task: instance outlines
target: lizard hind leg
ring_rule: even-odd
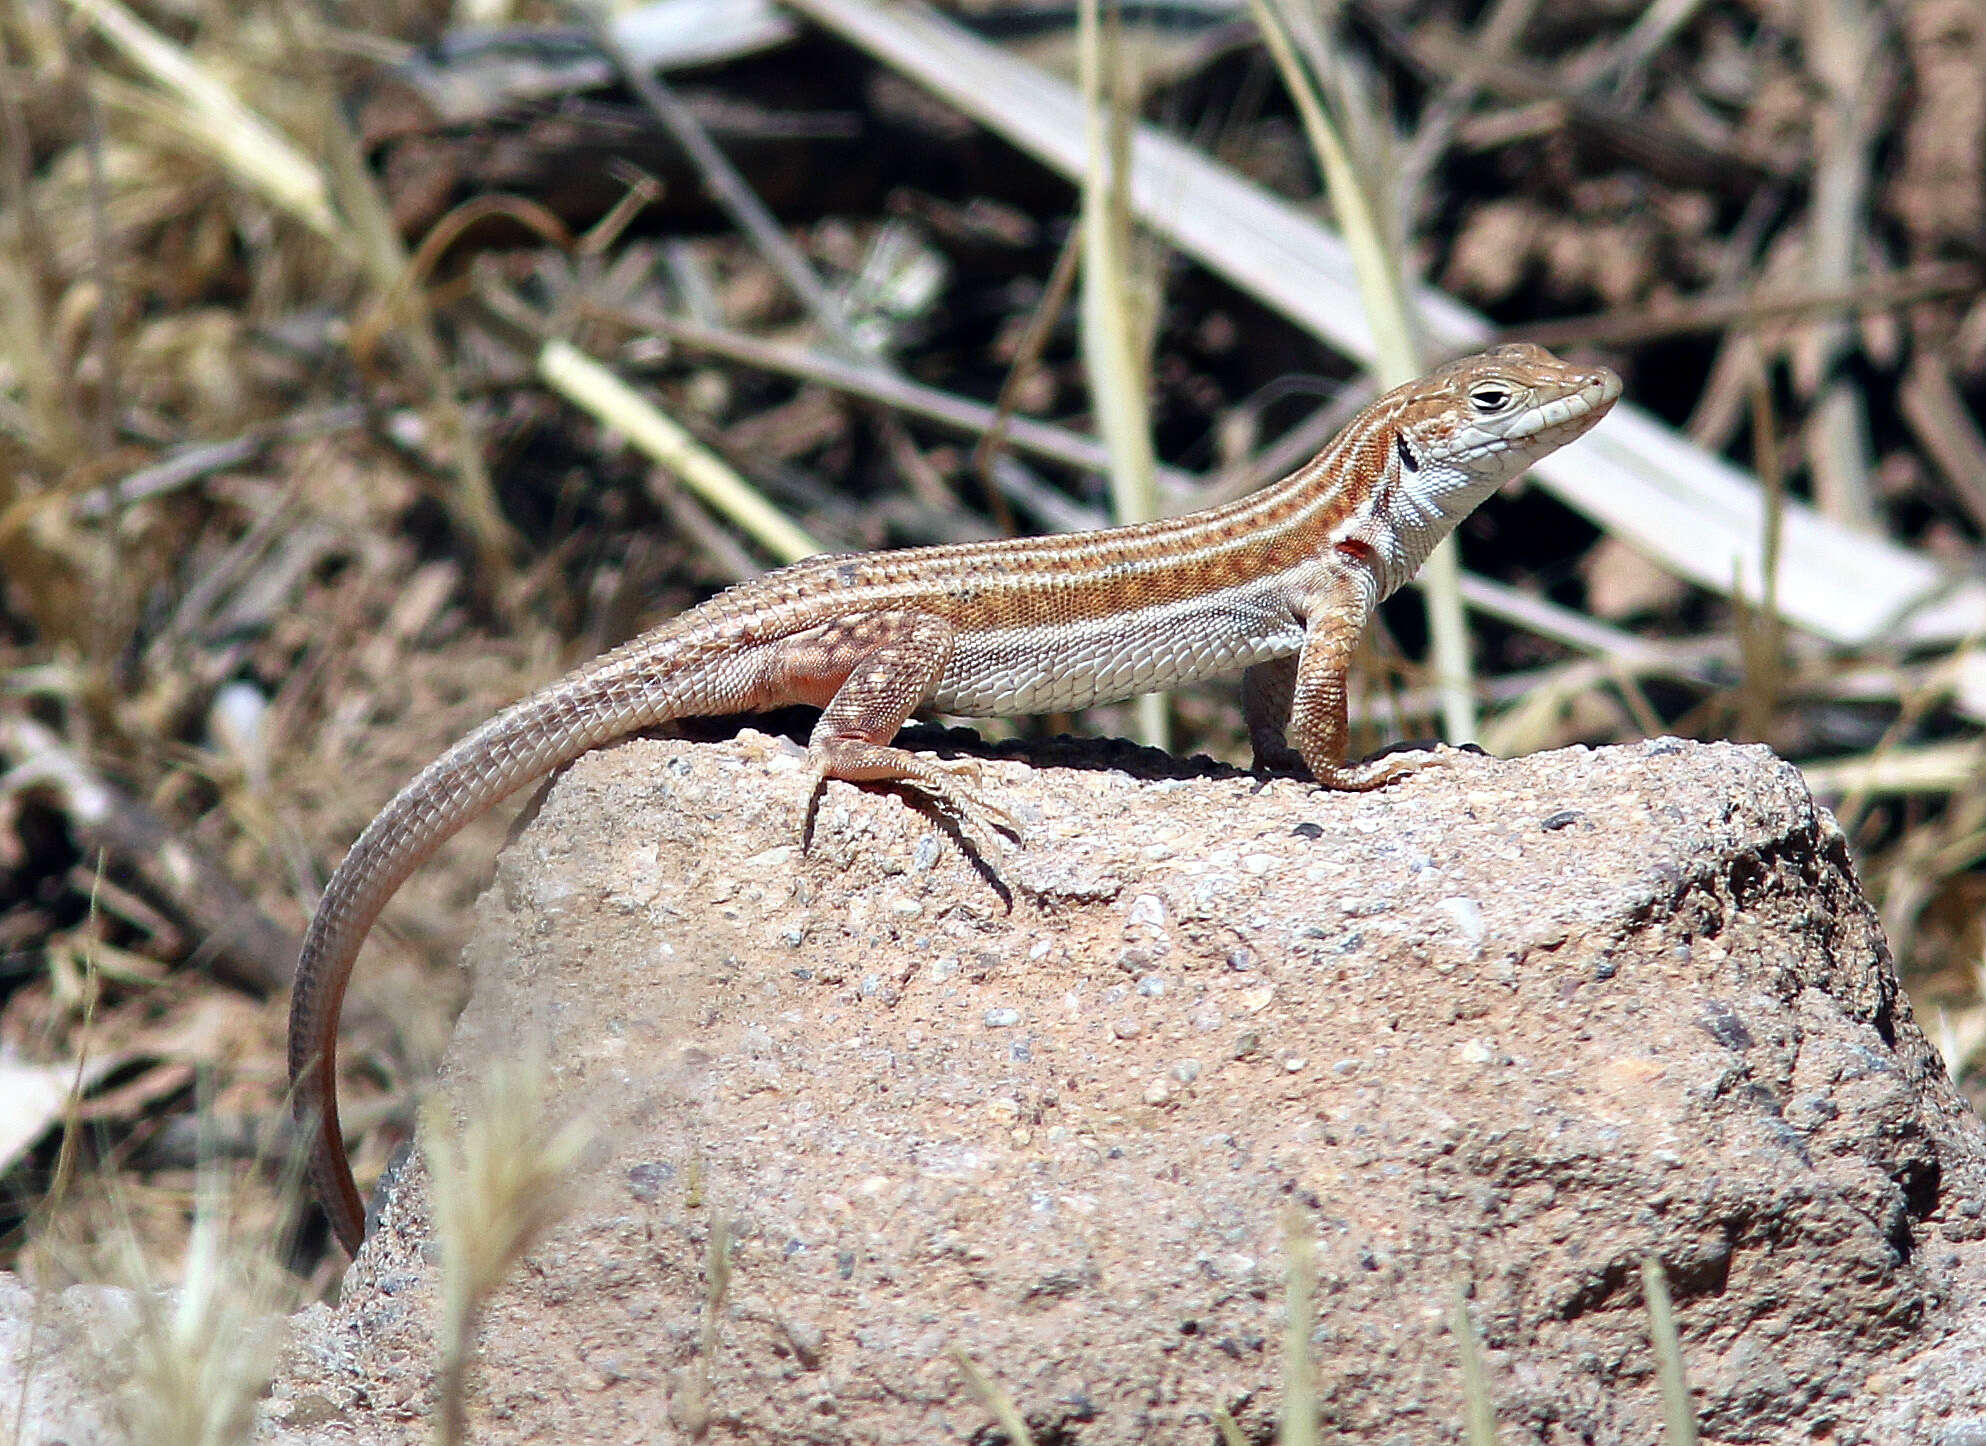
[[[808,741],[811,780],[806,814],[810,824],[821,786],[828,778],[858,783],[907,782],[934,796],[969,829],[982,832],[989,823],[1017,836],[1020,828],[1013,815],[972,788],[981,771],[975,760],[936,760],[893,745],[892,741],[904,722],[931,696],[951,657],[955,635],[949,621],[927,614],[882,611],[838,620],[822,635],[805,641],[806,656],[787,659],[788,667],[803,661],[816,682],[835,686]]]

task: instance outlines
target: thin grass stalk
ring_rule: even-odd
[[[714,1363],[719,1344],[722,1311],[731,1280],[731,1226],[729,1220],[713,1215],[705,1245],[705,1288],[701,1317],[698,1354],[676,1406],[682,1427],[693,1440],[708,1434],[714,1415]],[[702,1208],[701,1196],[694,1208]]]
[[[824,551],[822,546],[778,511],[768,500],[686,430],[625,384],[618,376],[565,341],[556,339],[544,343],[538,354],[537,369],[547,386],[622,434],[783,563]]]
[[[1494,1405],[1479,1341],[1468,1310],[1466,1285],[1459,1279],[1454,1282],[1451,1310],[1451,1331],[1456,1341],[1462,1377],[1465,1438],[1470,1446],[1496,1446],[1497,1436]]]
[[[953,1345],[951,1353],[965,1381],[1008,1439],[1010,1446],[1032,1446],[1032,1438],[1023,1418],[1011,1396],[976,1364],[961,1346]]]
[[[392,218],[388,204],[330,85],[319,96],[318,113],[330,180],[347,225],[342,237],[356,253],[377,296],[369,324],[387,327],[405,348],[413,380],[427,389],[426,417],[452,475],[451,516],[467,537],[476,555],[480,577],[493,580],[504,576],[513,535],[498,505],[478,434],[458,392],[453,366],[432,326],[418,272]],[[307,7],[288,15],[298,44],[316,49]]]
[[[1315,1244],[1303,1211],[1293,1202],[1285,1205],[1282,1218],[1285,1261],[1285,1326],[1282,1364],[1284,1408],[1278,1439],[1281,1446],[1318,1446],[1318,1402],[1315,1370],[1311,1357],[1311,1336],[1315,1320],[1315,1299],[1317,1279]]]
[[[1082,187],[1082,347],[1099,431],[1109,451],[1112,500],[1119,522],[1147,521],[1159,515],[1148,399],[1150,325],[1141,325],[1133,271],[1129,186],[1130,154],[1124,79],[1120,68],[1106,100],[1103,74],[1104,46],[1098,0],[1083,0],[1079,6],[1078,50],[1088,152]],[[1164,696],[1150,694],[1138,699],[1138,736],[1149,746],[1166,747],[1169,731]]]
[[[33,1213],[44,1223],[58,1216],[75,1178],[81,1122],[81,1105],[95,1011],[100,996],[93,952],[86,952],[84,1009],[74,1073],[64,1105],[62,1133],[50,1185]],[[45,1280],[35,1294],[26,1340],[18,1360],[19,1382],[9,1446],[21,1446],[46,1314],[56,1294]],[[94,922],[97,915],[97,892],[104,874],[104,855],[100,849],[92,876],[89,915]]]
[[[1081,223],[1077,222],[1064,242],[1042,294],[1017,345],[1013,361],[995,402],[993,420],[972,452],[971,465],[981,479],[990,510],[1002,532],[1013,536],[1015,529],[1010,511],[996,481],[995,462],[1007,447],[1008,429],[1018,404],[1022,384],[1033,375],[1075,283],[1082,254]]]
[[[1756,608],[1744,599],[1740,579],[1734,577],[1732,595],[1736,608],[1737,631],[1742,669],[1738,731],[1740,738],[1765,741],[1783,684],[1783,623],[1777,611],[1776,594],[1785,493],[1774,411],[1763,366],[1752,368],[1750,393],[1755,463],[1764,494],[1760,570],[1763,591]]]
[[[1296,106],[1354,266],[1374,344],[1381,386],[1397,386],[1421,374],[1422,367],[1406,286],[1400,237],[1384,221],[1325,105],[1319,82],[1335,74],[1319,36],[1296,24],[1289,0],[1249,0],[1251,14]],[[1445,735],[1453,742],[1475,738],[1479,730],[1466,621],[1461,603],[1459,559],[1453,541],[1445,538],[1423,565],[1419,578],[1428,613],[1431,658]],[[1310,69],[1299,57],[1293,35],[1306,40]],[[1338,85],[1340,107],[1348,110],[1353,101],[1347,86]]]
[[[422,1110],[421,1144],[428,1166],[433,1227],[441,1252],[442,1297],[435,1439],[444,1446],[457,1446],[466,1440],[468,1374],[485,1305],[529,1247],[564,1211],[568,1178],[589,1140],[585,1127],[576,1122],[555,1131],[546,1124],[544,1103],[545,1065],[538,1059],[496,1061],[479,1081],[460,1129],[443,1097],[432,1096]]]
[[[1674,1446],[1696,1446],[1698,1438],[1696,1421],[1689,1393],[1666,1275],[1659,1261],[1651,1256],[1643,1258],[1642,1275],[1651,1342],[1657,1365],[1668,1441]]]
[[[253,1435],[257,1406],[278,1361],[283,1331],[272,1323],[287,1302],[289,1283],[276,1258],[281,1245],[247,1235],[240,1220],[233,1194],[203,1147],[193,1225],[177,1288],[162,1287],[139,1245],[137,1226],[127,1219],[120,1227],[123,1273],[137,1300],[130,1371],[122,1383],[121,1412],[131,1440],[151,1446],[247,1446]]]
[[[156,32],[116,0],[68,0],[69,5],[158,87],[170,101],[169,113],[182,134],[212,155],[240,181],[335,245],[349,248],[350,240],[333,209],[324,173],[280,132],[261,120],[223,84],[176,45]]]

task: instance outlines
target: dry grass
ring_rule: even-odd
[[[546,1121],[546,1067],[541,1060],[495,1061],[470,1087],[463,1121],[458,1127],[452,1109],[439,1095],[432,1096],[422,1118],[422,1147],[428,1164],[435,1235],[441,1250],[442,1296],[436,1437],[447,1446],[466,1441],[468,1381],[481,1315],[488,1301],[530,1247],[562,1215],[570,1176],[590,1138],[582,1121],[554,1127]]]
[[[250,1440],[258,1402],[275,1368],[286,1331],[286,1313],[296,1307],[296,1281],[283,1266],[267,1233],[245,1231],[231,1204],[229,1186],[216,1172],[201,1191],[187,1255],[163,1279],[131,1230],[118,1233],[123,1259],[114,1276],[131,1289],[138,1314],[127,1374],[123,1376],[123,1419],[131,1441],[167,1446],[233,1446]]]
[[[459,154],[416,167],[376,113],[347,129],[346,106],[441,15],[370,11],[372,29],[321,33],[288,6],[140,7],[99,0],[23,0],[0,15],[0,1045],[57,1069],[93,1050],[114,1059],[69,1147],[126,1181],[130,1232],[150,1259],[205,1260],[203,1162],[183,1146],[204,1103],[214,1147],[253,1179],[281,1110],[281,999],[267,985],[339,850],[397,783],[507,698],[750,568],[810,547],[948,540],[1020,523],[1103,520],[1064,444],[1106,415],[1158,444],[1161,503],[1177,507],[1177,471],[1245,475],[1298,418],[1286,379],[1325,360],[1278,320],[1175,262],[1163,306],[1116,262],[1123,383],[1092,396],[1062,304],[1038,294],[1065,246],[1074,197],[1047,215],[1033,172],[974,171],[974,195],[878,176],[859,205],[804,186],[784,234],[827,309],[725,220],[693,211],[698,178],[624,175],[606,200],[576,204],[528,172],[499,208],[479,172],[430,197],[415,183]],[[1342,78],[1292,38],[1340,125],[1362,92],[1401,133],[1389,268],[1406,268],[1623,368],[1635,393],[1793,498],[1962,570],[1976,561],[1986,509],[1973,472],[1986,389],[1986,306],[1978,298],[1979,142],[1938,136],[1935,108],[1963,100],[1933,33],[1760,35],[1721,6],[1697,7],[1672,35],[1598,17],[1505,34],[1520,7],[1496,6],[1475,33],[1444,13],[1412,32],[1326,35]],[[1502,498],[1462,540],[1479,578],[1475,700],[1491,743],[1528,749],[1673,733],[1765,740],[1802,765],[1838,811],[1924,1021],[1975,1100],[1986,1068],[1986,677],[1976,645],[1827,647],[1772,620],[1773,596],[1728,598],[1662,575],[1544,499]],[[489,825],[406,889],[355,994],[345,1082],[362,1172],[384,1163],[445,1038],[455,944],[500,826]],[[1313,183],[1291,116],[1260,115],[1262,62],[1205,57],[1148,80],[1149,104],[1261,178],[1308,197]],[[586,403],[567,410],[543,385],[545,356],[582,358],[682,435],[662,472],[629,458]],[[70,1191],[56,1133],[9,1167],[8,1264],[20,1263],[31,1208],[51,1239],[103,1226]],[[842,308],[892,251],[942,278],[927,301],[858,318],[880,347],[852,360]],[[969,454],[995,396],[1033,440],[1020,478],[985,459],[1006,500],[989,510]],[[1368,707],[1372,735],[1427,732],[1440,692],[1381,640],[1394,709]],[[1242,755],[1237,710],[1213,691],[1177,700],[1181,746]],[[1653,104],[1657,62],[1724,146],[1720,169]],[[968,144],[902,96],[866,124],[913,128],[951,159]],[[927,411],[964,400],[967,437],[865,399],[912,393]],[[1862,100],[1809,54],[1884,58]],[[651,336],[644,313],[730,347],[737,362]],[[194,869],[148,867],[140,838],[166,839]],[[1543,105],[1523,90],[1541,71],[1573,99]],[[106,832],[90,801],[155,831]],[[868,106],[858,86],[792,105]],[[1386,617],[1409,640],[1424,629],[1411,602]],[[100,1005],[81,983],[85,956],[107,972]],[[1886,184],[1857,171],[1871,154],[1896,158]],[[260,936],[230,936],[207,921],[249,916]],[[821,364],[797,380],[773,365],[799,352]],[[608,174],[589,152],[561,169]],[[715,82],[764,85],[748,67]],[[1124,731],[1123,710],[1084,725]]]

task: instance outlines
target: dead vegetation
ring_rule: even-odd
[[[1042,119],[1074,96],[1076,12],[969,5],[990,52],[948,22],[867,36],[856,0],[717,7],[687,68],[629,12],[608,55],[572,14],[496,6],[511,31],[480,41],[445,7],[125,6],[121,0],[20,0],[0,15],[0,1087],[10,1266],[53,1170],[62,1096],[81,1070],[92,1165],[125,1181],[154,1257],[189,1237],[201,1154],[262,1161],[280,1149],[283,982],[319,882],[397,783],[501,703],[729,581],[813,547],[864,548],[1104,523],[1112,514],[1072,285],[1080,170]],[[1480,739],[1500,753],[1666,733],[1765,740],[1799,763],[1842,816],[1929,1030],[1977,1097],[1986,1042],[1983,596],[1971,578],[1985,525],[1986,8],[1969,0],[1608,6],[1359,0],[1296,30],[1399,264],[1520,336],[1608,361],[1640,405],[1698,445],[1605,462],[1576,448],[1562,473],[1483,508],[1461,538]],[[1309,145],[1246,7],[1177,2],[1136,9],[1110,37],[1145,120],[1193,146],[1208,174],[1171,169],[1118,202],[1145,257],[1142,320],[1157,507],[1229,496],[1299,462],[1360,397],[1355,295],[1279,292],[1322,264]],[[347,1012],[346,1115],[362,1179],[407,1135],[456,998],[452,959],[502,826],[485,825],[402,891]],[[1436,730],[1421,599],[1395,601],[1368,667],[1367,744]],[[1244,735],[1230,690],[1174,699],[1173,746],[1241,759]],[[1202,198],[1242,184],[1291,199],[1291,252],[1264,259],[1261,228]],[[1423,351],[1463,348],[1467,319],[1421,301]],[[1073,726],[1132,732],[1131,708]]]

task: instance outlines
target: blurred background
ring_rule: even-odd
[[[30,1247],[128,1229],[167,1260],[183,1246],[202,1160],[263,1188],[251,1219],[284,1229],[286,980],[319,887],[359,828],[413,771],[508,701],[719,588],[798,555],[1087,527],[1229,499],[1300,464],[1363,402],[1402,345],[1424,366],[1495,339],[1528,339],[1620,370],[1632,407],[1463,525],[1459,577],[1390,602],[1359,670],[1357,750],[1460,731],[1499,755],[1665,734],[1771,745],[1839,816],[1921,1021],[1976,1104],[1986,1055],[1981,535],[1986,535],[1986,4],[1978,0],[1354,0],[1142,0],[1093,14],[1050,0],[879,10],[858,0],[670,0],[604,12],[526,3],[9,0],[0,9],[0,1267],[57,1268]],[[341,1092],[361,1180],[406,1139],[462,990],[455,960],[506,823],[474,827],[393,902],[348,1001]],[[1236,689],[1224,686],[1081,716],[978,725],[991,737],[1080,729],[1247,762]],[[1400,277],[1408,329],[1390,342],[1369,305]],[[305,1231],[293,1260],[323,1288],[322,1238]],[[1468,616],[1437,669],[1441,609]]]

